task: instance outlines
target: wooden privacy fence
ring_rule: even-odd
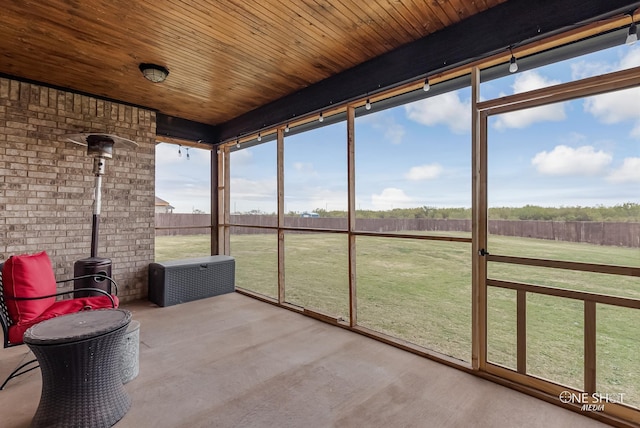
[[[526,220],[489,220],[489,234],[511,236],[615,246],[640,248],[640,223],[620,222],[542,221]],[[357,231],[374,232],[405,232],[410,231],[431,232],[429,231],[471,232],[471,220],[445,219],[356,219],[356,227]],[[210,214],[178,214],[156,213],[156,236],[209,234]],[[273,215],[230,215],[230,223],[243,226],[233,226],[232,233],[241,234],[265,233],[265,230],[245,226],[275,227],[278,219]],[[308,218],[288,216],[285,220],[285,227],[322,229],[347,229],[347,218]]]
[[[586,243],[601,245],[629,247],[640,247],[640,223],[618,222],[592,222],[570,221],[563,222],[553,221],[529,221],[507,220],[489,220],[489,234],[524,237],[562,241]]]
[[[156,213],[155,218],[156,236],[194,235],[201,234],[206,234],[210,233],[211,218],[210,214],[185,214],[163,213]]]

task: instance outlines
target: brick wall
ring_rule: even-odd
[[[0,262],[12,255],[46,250],[51,257],[57,279],[72,278],[74,261],[90,256],[91,226],[94,184],[93,159],[87,156],[85,148],[61,140],[61,134],[87,131],[111,133],[137,142],[140,147],[134,151],[114,147],[115,157],[107,162],[102,188],[102,204],[98,256],[109,258],[113,261],[112,275],[119,285],[119,297],[124,301],[146,296],[147,266],[154,259],[155,112],[4,78],[0,79]]]

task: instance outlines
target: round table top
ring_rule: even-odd
[[[45,345],[61,344],[75,342],[109,333],[128,324],[131,320],[132,316],[129,311],[122,309],[99,309],[97,310],[88,310],[56,317],[39,323],[29,328],[24,335],[24,342],[28,344]]]

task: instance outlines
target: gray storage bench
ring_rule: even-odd
[[[151,302],[163,307],[214,296],[235,291],[235,261],[233,257],[220,255],[156,263],[149,264],[148,297]]]

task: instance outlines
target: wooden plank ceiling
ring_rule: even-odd
[[[68,0],[4,0],[2,7],[0,31],[1,49],[0,73],[32,80],[153,108],[165,114],[211,125],[222,123],[405,44],[428,35],[505,1],[501,0],[391,0],[343,0],[333,1],[311,0],[225,0],[94,0],[90,1]],[[163,84],[153,84],[145,80],[138,69],[141,62],[157,63],[171,70],[168,78]]]
[[[0,12],[0,74],[36,82],[158,110],[160,127],[187,130],[200,127],[193,135],[207,135],[210,142],[253,131],[357,97],[424,74],[503,50],[510,45],[556,33],[564,28],[626,11],[639,1],[613,0],[322,0],[3,0]],[[156,63],[171,71],[165,83],[154,84],[144,79],[138,68],[140,63]]]

